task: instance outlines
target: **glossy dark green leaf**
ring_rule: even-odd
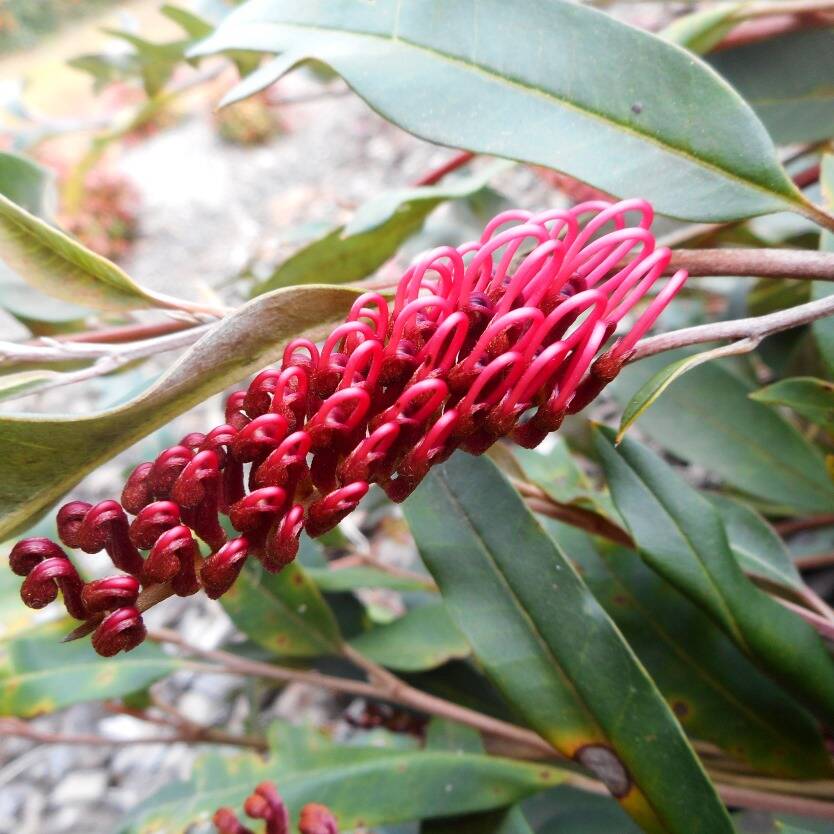
[[[494,464],[487,459],[459,455],[432,471],[403,507],[422,557],[437,581],[452,616],[468,639],[476,658],[525,722],[559,749],[594,772],[648,832],[728,832],[733,830],[725,811],[666,703],[608,616],[582,582],[566,556],[547,535]],[[698,806],[697,819],[688,811]]]
[[[398,671],[418,671],[435,668],[452,659],[467,657],[470,653],[469,644],[447,612],[444,604],[432,604],[410,610],[405,615],[389,624],[376,627],[350,641],[353,647],[379,664]]]
[[[710,363],[690,371],[684,379],[670,386],[665,393],[641,418],[641,427],[646,434],[684,460],[702,466],[722,479],[726,484],[783,510],[808,514],[828,512],[834,504],[834,488],[826,470],[823,455],[796,428],[773,409],[748,397],[754,386],[720,364]],[[608,390],[623,406],[643,384],[678,354],[662,354],[627,366]]]
[[[579,567],[583,579],[608,612],[651,675],[690,737],[712,743],[756,771],[786,778],[825,778],[833,772],[818,725],[814,718],[752,664],[712,621],[681,593],[645,566],[634,551],[617,546],[595,545],[586,533],[548,519],[544,525]]]
[[[195,55],[244,48],[317,59],[335,69],[376,111],[405,129],[437,143],[539,164],[561,170],[616,195],[646,197],[663,213],[697,220],[724,220],[800,206],[801,197],[779,165],[768,134],[745,102],[700,60],[665,41],[567,0],[505,2],[494,0],[449,3],[438,0],[379,0],[375,3],[251,0],[228,16]],[[691,119],[691,101],[699,101],[699,120]]]
[[[828,375],[834,377],[834,316],[815,321],[811,326],[812,332]],[[828,209],[834,212],[834,154],[824,153],[821,160],[820,182],[823,198]],[[834,283],[823,281],[814,281],[812,285],[812,298],[816,300],[826,297],[834,292]],[[828,252],[834,252],[834,233],[824,229],[820,235],[819,249]]]
[[[834,663],[814,629],[747,580],[731,552],[722,520],[711,504],[655,454],[629,438],[616,448],[607,429],[597,433],[597,445],[616,506],[624,519],[646,563],[697,604],[762,669],[803,700],[805,704],[829,720],[834,714]]]
[[[147,642],[130,652],[111,658],[104,658],[95,653],[88,640],[62,644],[61,639],[73,626],[73,622],[61,620],[39,628],[21,632],[0,643],[0,715],[28,717],[51,712],[76,703],[116,697],[135,691],[176,670],[180,664],[177,658],[167,655],[157,646]]]
[[[775,531],[759,513],[741,502],[726,496],[709,496],[713,506],[718,513],[724,526],[730,548],[742,569],[750,576],[760,577],[788,588],[802,589],[804,584],[782,540]]]
[[[265,779],[275,780],[294,820],[305,803],[318,802],[331,808],[343,830],[500,808],[562,780],[566,774],[556,768],[476,754],[332,745],[312,732],[297,728],[284,728],[273,739],[273,756],[266,761],[251,754],[233,756],[214,754],[200,758],[189,781],[170,785],[142,804],[121,823],[117,834],[155,834],[183,830],[201,815],[208,815],[221,805],[239,807],[256,784]]]
[[[300,565],[291,564],[276,574],[267,573],[259,565],[249,564],[236,583],[221,599],[221,603],[238,628],[256,643],[278,655],[292,657],[310,657],[339,653],[341,641],[338,627],[331,611],[315,585]]]
[[[714,53],[707,60],[751,105],[777,143],[784,144],[813,142],[834,136],[834,30],[825,28],[809,28]]]
[[[496,173],[506,168],[506,163],[498,163],[479,173],[445,185],[403,189],[384,195],[362,206],[348,225],[335,228],[319,239],[307,245],[278,267],[271,276],[254,287],[252,296],[277,288],[310,283],[344,284],[366,278],[396,252],[402,242],[419,230],[427,216],[442,202],[465,197],[481,189]]]
[[[800,415],[830,432],[834,432],[834,383],[825,380],[808,377],[798,377],[781,380],[749,395],[752,399],[772,405],[787,406]]]
[[[358,292],[345,288],[312,286],[280,291],[254,300],[218,323],[154,384],[138,396],[113,409],[85,416],[52,416],[19,414],[0,417],[0,540],[26,528],[88,472],[181,413],[281,356],[282,345],[289,339],[306,332],[315,336],[344,316]]]

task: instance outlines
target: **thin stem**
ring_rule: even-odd
[[[834,565],[834,552],[814,554],[805,556],[801,556],[794,558],[794,563],[797,568],[802,571],[807,570],[811,570],[828,567]]]
[[[53,362],[76,361],[104,357],[121,363],[184,347],[190,346],[210,330],[211,325],[202,325],[135,342],[117,344],[78,342],[60,342],[50,339],[42,339],[40,344],[22,344],[14,342],[0,341],[0,365],[28,362]]]
[[[194,326],[193,322],[174,320],[167,320],[151,324],[140,323],[109,328],[58,335],[51,338],[57,342],[82,342],[103,343],[126,342],[151,338],[187,329]]]
[[[634,541],[626,531],[600,514],[590,510],[558,501],[543,490],[533,484],[515,479],[510,479],[514,486],[525,499],[531,510],[587,531],[592,534],[602,536],[616,543],[630,547],[634,547]]]
[[[417,180],[413,184],[418,187],[434,185],[448,174],[456,170],[471,161],[475,156],[474,152],[467,151],[463,151],[458,153],[445,163],[431,170]]]
[[[198,744],[207,743],[251,748],[265,753],[268,747],[264,739],[248,736],[237,736],[220,730],[192,725],[177,734],[168,734],[130,739],[117,739],[95,734],[65,733],[54,733],[38,729],[18,718],[2,718],[0,722],[0,736],[25,738],[39,743],[54,744],[129,746],[140,744],[166,744],[179,743]]]
[[[834,254],[808,250],[737,248],[717,249],[679,249],[674,251],[666,273],[671,274],[682,268],[687,270],[691,276],[744,276],[834,281]]]
[[[818,300],[763,316],[714,323],[696,326],[653,336],[638,342],[634,353],[629,361],[633,362],[663,352],[687,346],[714,342],[728,339],[763,338],[834,314],[834,294]]]
[[[774,526],[778,533],[783,536],[787,536],[808,530],[824,527],[834,526],[834,514],[822,514],[778,522]]]
[[[561,756],[555,749],[534,732],[480,713],[415,689],[349,648],[345,649],[345,656],[367,672],[372,681],[368,682],[328,675],[313,671],[299,670],[242,658],[221,650],[206,650],[190,644],[175,632],[165,629],[157,629],[149,632],[150,639],[175,645],[187,652],[219,663],[220,667],[216,671],[226,671],[274,680],[284,683],[299,682],[321,687],[332,691],[359,696],[390,701],[465,724],[488,734],[500,736],[540,750],[555,758]]]

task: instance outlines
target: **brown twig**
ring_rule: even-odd
[[[834,552],[814,554],[804,556],[794,557],[794,563],[798,570],[812,570],[829,567],[834,565]]]
[[[810,516],[803,518],[793,519],[777,522],[774,526],[778,533],[783,536],[788,536],[796,533],[819,528],[824,527],[834,526],[834,515],[833,513]]]
[[[656,335],[639,341],[629,361],[633,362],[663,352],[683,347],[732,339],[763,338],[834,314],[834,295],[763,316],[719,322],[701,325]]]
[[[192,322],[170,319],[155,323],[140,323],[116,327],[65,334],[60,334],[52,337],[54,341],[63,342],[78,342],[111,343],[126,342],[147,339],[190,328],[196,325]]]
[[[238,736],[215,729],[193,725],[177,734],[169,734],[128,739],[116,739],[94,734],[64,733],[55,733],[41,730],[18,718],[1,718],[0,723],[0,736],[25,738],[39,743],[54,744],[129,746],[140,744],[162,744],[183,743],[194,744],[207,743],[251,748],[264,753],[268,748],[265,740],[250,736]]]
[[[806,250],[741,248],[679,249],[674,251],[666,273],[672,274],[681,268],[685,269],[693,276],[741,276],[834,281],[834,253]]]
[[[537,485],[511,478],[513,484],[533,511],[585,530],[594,535],[598,535],[618,544],[633,547],[634,543],[630,535],[623,529],[600,514],[588,509],[557,501]]]

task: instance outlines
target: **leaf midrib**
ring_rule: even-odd
[[[396,35],[383,35],[371,32],[329,26],[269,21],[258,22],[244,21],[235,25],[240,29],[268,26],[281,26],[308,31],[327,31],[349,36],[362,37],[387,43],[401,44],[416,51],[426,53],[448,63],[482,75],[493,82],[504,83],[517,87],[526,93],[540,97],[608,125],[612,125],[641,140],[652,144],[674,156],[678,156],[693,164],[717,173],[743,186],[766,195],[771,198],[776,197],[790,206],[802,205],[802,200],[771,189],[754,181],[743,177],[709,159],[698,156],[682,147],[665,142],[652,134],[637,130],[631,125],[560,96],[529,84],[515,77],[501,75],[480,64],[470,63],[462,59]]]

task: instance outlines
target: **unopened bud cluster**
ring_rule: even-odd
[[[292,834],[288,811],[275,785],[270,782],[263,782],[256,787],[254,792],[245,800],[244,809],[247,816],[253,820],[260,820],[264,822],[264,834]],[[319,804],[309,803],[302,808],[298,825],[298,834],[339,834],[336,819],[327,807]],[[213,822],[218,834],[254,834],[252,829],[243,824],[231,808],[221,808],[213,815]]]
[[[637,343],[687,279],[680,270],[645,305],[641,302],[669,265],[670,250],[656,247],[650,230],[653,209],[642,199],[614,203],[591,201],[567,210],[505,212],[492,219],[477,242],[434,250],[417,259],[400,280],[392,307],[379,292],[360,295],[347,317],[320,346],[302,337],[287,344],[280,367],[266,369],[227,400],[225,423],[206,433],[193,433],[132,472],[118,501],[69,502],[57,514],[58,535],[65,546],[93,553],[105,550],[122,575],[83,584],[64,550],[50,539],[25,538],[11,552],[12,569],[25,578],[21,593],[25,604],[37,608],[55,599],[60,589],[70,615],[96,625],[92,644],[104,656],[135,647],[146,636],[141,611],[164,595],[148,593],[156,586],[184,597],[201,589],[216,599],[232,587],[247,559],[257,558],[267,571],[276,572],[295,558],[302,529],[315,538],[340,523],[376,482],[394,502],[404,500],[433,466],[460,449],[479,455],[504,436],[525,447],[535,447],[569,415],[585,407],[615,377]],[[640,315],[630,316],[630,328],[601,353],[619,324],[640,303]],[[238,535],[228,540],[219,515],[225,514]],[[197,537],[212,550],[204,560],[199,554]]]

